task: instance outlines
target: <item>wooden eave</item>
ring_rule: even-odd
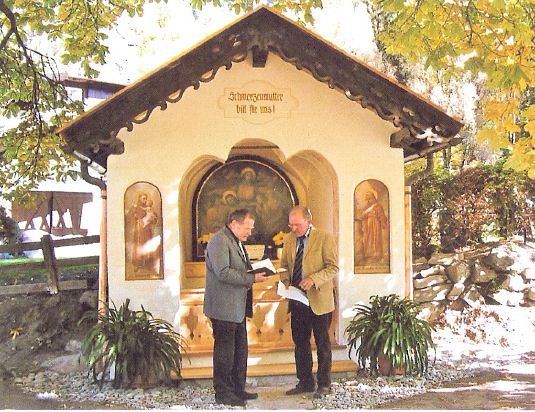
[[[64,139],[66,143],[64,150],[81,154],[105,168],[109,154],[123,154],[124,144],[117,136],[122,127],[131,132],[135,124],[146,122],[155,108],[166,109],[168,104],[178,102],[189,87],[196,89],[203,83],[211,81],[222,67],[229,70],[233,63],[244,61],[250,52],[259,57],[260,67],[269,53],[274,53],[300,70],[305,70],[316,79],[341,92],[349,99],[373,111],[384,120],[391,121],[399,130],[391,135],[390,147],[403,148],[405,160],[409,161],[427,154],[459,143],[461,139],[456,136],[463,125],[461,121],[447,114],[435,104],[416,94],[400,83],[362,62],[287,18],[267,7],[261,6],[172,60],[123,89],[57,131]]]

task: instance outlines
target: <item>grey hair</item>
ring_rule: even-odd
[[[237,209],[229,213],[227,220],[227,224],[230,224],[234,220],[240,223],[243,223],[246,217],[247,218],[248,217],[254,220],[255,218],[253,214],[247,209]]]
[[[310,210],[307,207],[303,206],[297,205],[293,207],[292,207],[289,213],[290,214],[292,214],[296,212],[300,212],[304,218],[306,220],[311,221],[312,219],[312,214]]]

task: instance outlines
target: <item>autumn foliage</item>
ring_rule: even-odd
[[[428,255],[434,251],[439,250],[444,252],[458,250],[466,246],[499,238],[510,238],[516,235],[534,237],[535,213],[535,182],[527,177],[526,174],[504,169],[503,162],[494,166],[482,166],[466,169],[455,175],[440,169],[429,176],[413,184],[412,189],[413,250],[415,255]]]

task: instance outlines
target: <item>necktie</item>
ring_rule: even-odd
[[[298,245],[294,265],[292,279],[292,286],[298,287],[299,283],[303,278],[302,267],[302,263],[304,251],[304,236],[298,238]]]

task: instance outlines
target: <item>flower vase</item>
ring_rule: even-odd
[[[277,247],[276,250],[276,256],[278,260],[280,260],[282,256],[282,247]]]

